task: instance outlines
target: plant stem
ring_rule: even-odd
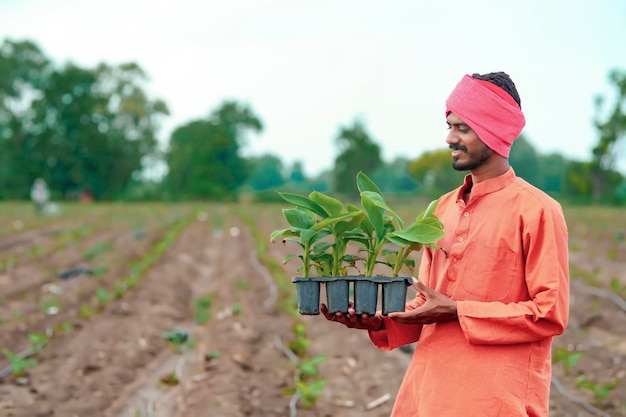
[[[338,239],[333,246],[333,263],[332,267],[331,276],[339,276],[339,272],[342,262],[341,258],[341,254],[345,252],[345,245]]]
[[[373,271],[376,264],[376,261],[379,253],[382,248],[384,241],[380,242],[376,238],[373,245],[372,252],[368,255],[365,274],[367,276],[373,276]]]
[[[396,258],[396,260],[393,266],[392,273],[392,277],[397,277],[402,267],[402,260],[405,259],[410,251],[408,248],[400,248],[397,253]]]
[[[307,241],[304,243],[303,260],[303,277],[309,277],[310,275],[310,243],[311,242]]]

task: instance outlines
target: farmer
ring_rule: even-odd
[[[551,379],[551,346],[553,337],[564,332],[567,324],[569,303],[568,234],[561,206],[554,200],[516,175],[508,163],[509,150],[525,124],[516,87],[506,72],[483,74],[464,75],[447,99],[445,115],[449,131],[446,141],[451,150],[453,169],[470,172],[460,187],[440,197],[435,213],[443,223],[446,235],[436,243],[443,249],[425,249],[419,267],[419,281],[412,279],[418,295],[406,305],[406,312],[357,316],[352,308],[345,314],[329,314],[325,304],[321,308],[326,318],[351,328],[366,329],[373,344],[382,350],[390,350],[417,341],[416,348],[396,398],[392,417],[522,416],[547,417]]]
[[[49,199],[49,190],[47,185],[45,181],[41,178],[36,178],[31,188],[30,195],[35,207],[36,214],[42,214],[47,203]]]

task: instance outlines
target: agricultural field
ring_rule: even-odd
[[[0,204],[0,416],[109,417],[291,416],[314,417],[388,416],[412,351],[412,346],[386,353],[371,346],[365,332],[352,331],[325,321],[322,316],[299,316],[295,309],[292,263],[282,264],[282,258],[294,249],[268,239],[272,231],[286,226],[279,205],[160,204],[60,204],[58,214],[38,217],[26,203]],[[626,209],[574,207],[565,209],[570,231],[571,317],[567,332],[555,339],[551,413],[553,417],[626,416]],[[408,219],[424,209],[421,204],[405,204],[402,217]],[[416,294],[410,287],[408,297]]]

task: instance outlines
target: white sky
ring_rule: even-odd
[[[339,129],[360,116],[374,140],[382,146],[385,161],[400,156],[415,158],[425,151],[445,147],[444,101],[464,73],[506,71],[518,86],[527,123],[524,134],[541,153],[558,151],[570,158],[588,160],[598,137],[593,125],[595,94],[614,97],[614,90],[607,81],[610,68],[626,69],[626,0],[529,0],[513,1],[481,0],[413,1],[327,0],[305,1],[271,0],[179,0],[109,0],[100,2],[79,0],[0,0],[0,39],[33,40],[57,65],[70,61],[89,68],[102,61],[113,65],[134,60],[150,75],[148,88],[153,98],[163,98],[173,114],[165,121],[160,136],[165,144],[174,127],[208,114],[226,98],[248,103],[265,124],[264,133],[247,138],[247,154],[275,153],[288,165],[300,159],[309,175],[332,167],[336,155],[335,138]]]

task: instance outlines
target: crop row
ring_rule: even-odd
[[[89,233],[81,235],[69,245],[57,245],[47,255],[57,255],[61,259],[75,259],[78,251],[80,260],[101,262],[99,267],[85,268],[77,274],[64,276],[55,271],[41,275],[37,287],[41,286],[42,291],[24,291],[17,300],[3,299],[0,305],[2,310],[11,312],[11,318],[4,323],[4,337],[0,338],[0,345],[10,364],[3,370],[19,377],[25,366],[33,364],[31,356],[39,352],[53,335],[71,332],[76,323],[86,321],[99,312],[111,301],[122,297],[136,286],[149,269],[160,259],[178,235],[196,215],[190,208],[181,206],[174,209],[151,210],[144,208],[126,210],[124,214],[107,211],[108,216],[87,226],[90,230],[102,231],[91,241]],[[21,268],[46,267],[43,255],[25,261]],[[110,235],[111,231],[122,234],[124,223],[132,229],[126,231],[124,239],[113,239]],[[18,272],[19,268],[12,271],[13,279]],[[142,224],[141,230],[132,227]]]

